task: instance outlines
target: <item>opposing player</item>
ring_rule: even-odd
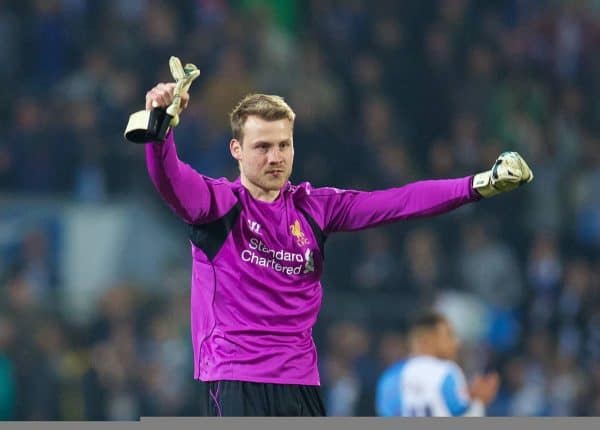
[[[321,398],[316,349],[311,332],[321,305],[322,291],[320,282],[323,266],[325,240],[331,233],[358,230],[404,219],[441,214],[468,203],[514,188],[532,179],[531,170],[517,153],[502,154],[491,171],[455,179],[422,181],[387,190],[363,192],[333,188],[313,188],[308,181],[294,186],[288,180],[292,170],[295,146],[293,136],[295,114],[280,96],[252,94],[240,101],[230,114],[232,138],[229,144],[230,153],[239,166],[240,175],[236,181],[206,177],[178,158],[173,129],[168,130],[165,140],[146,144],[147,168],[155,187],[174,212],[188,225],[192,256],[191,321],[195,368],[194,377],[200,381],[204,394],[202,400],[204,415],[234,415],[323,416],[325,412]],[[186,84],[159,83],[146,94],[146,110],[165,107],[176,115],[187,105],[190,95],[180,89],[190,87]],[[172,73],[179,82],[184,73]]]
[[[437,417],[452,416],[485,416],[485,406],[495,398],[499,384],[499,379],[496,373],[479,376],[468,386],[462,371],[456,363],[458,348],[458,341],[447,319],[438,313],[431,312],[423,315],[416,320],[410,332],[410,357],[392,366],[384,372],[379,381],[376,394],[376,411],[379,416],[395,416],[416,417],[433,416]]]

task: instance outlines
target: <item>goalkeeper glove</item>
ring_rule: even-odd
[[[534,176],[531,170],[523,158],[516,152],[504,152],[498,158],[490,170],[475,175],[473,181],[473,188],[482,196],[486,198],[491,197],[500,193],[513,190],[525,183],[531,182]]]

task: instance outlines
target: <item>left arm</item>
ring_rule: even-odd
[[[472,187],[473,176],[455,179],[431,180],[414,182],[401,187],[369,192],[349,190],[340,190],[333,188],[323,188],[315,189],[311,193],[315,200],[323,207],[323,229],[326,233],[340,231],[354,231],[400,220],[437,215],[450,211],[460,206],[480,199],[481,197]]]
[[[441,390],[441,394],[445,405],[448,411],[450,416],[485,416],[485,411],[481,402],[477,401],[472,401],[466,381],[463,373],[457,365],[452,364],[442,383]]]
[[[499,379],[498,374],[492,373],[477,376],[473,381],[469,387],[462,371],[457,365],[453,363],[443,381],[442,386],[442,397],[447,408],[451,416],[463,416],[478,417],[485,416],[485,407],[492,402],[496,395],[499,385]]]
[[[482,198],[488,198],[504,192],[513,190],[533,179],[533,173],[527,164],[517,152],[504,152],[498,158],[490,170],[471,176],[455,179],[428,180],[411,183],[401,187],[380,191],[366,192],[328,188],[320,188],[312,191],[313,201],[320,206],[321,219],[324,233],[358,230],[400,220],[441,214]]]

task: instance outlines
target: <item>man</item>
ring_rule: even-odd
[[[458,341],[447,319],[437,313],[427,313],[417,319],[409,335],[411,354],[409,358],[394,365],[384,372],[379,381],[376,393],[376,413],[381,416],[403,416],[407,417],[430,416],[484,416],[485,411],[484,407],[494,399],[498,389],[499,379],[496,373],[476,377],[468,387],[463,373],[455,362],[458,349]]]
[[[203,410],[204,415],[235,415],[323,416],[325,412],[321,398],[316,349],[312,337],[312,329],[319,311],[322,295],[320,280],[323,269],[324,241],[333,232],[358,230],[394,221],[443,213],[465,204],[518,186],[534,177],[525,163],[516,153],[502,155],[492,171],[457,179],[418,182],[390,190],[369,192],[312,187],[308,182],[295,185],[289,183],[294,157],[293,129],[295,114],[281,97],[254,93],[243,99],[229,115],[233,137],[229,144],[231,155],[238,163],[240,175],[236,181],[208,178],[178,159],[172,128],[168,131],[164,142],[156,141],[146,145],[147,169],[156,188],[175,213],[188,224],[193,264],[191,294],[191,320],[196,379],[200,380],[204,391]],[[160,83],[146,94],[146,109],[165,108],[176,117],[189,103],[188,82],[178,81],[182,84]]]

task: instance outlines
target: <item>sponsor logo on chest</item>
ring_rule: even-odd
[[[273,249],[266,244],[261,238],[256,237],[252,237],[241,252],[242,261],[289,275],[297,275],[310,273],[315,271],[314,252],[310,249],[306,249],[302,252],[296,252],[281,248],[279,249]],[[297,218],[289,227],[289,232],[295,240],[296,244],[300,247],[304,247],[311,244],[302,230],[300,222]],[[247,224],[250,231],[258,236],[263,236],[261,228],[261,224],[251,219],[247,219]]]

